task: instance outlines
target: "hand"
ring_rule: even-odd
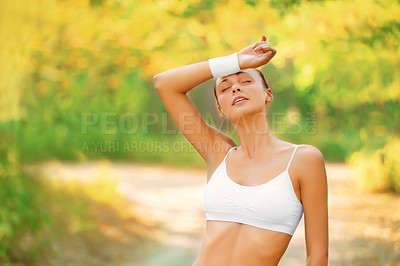
[[[247,47],[238,52],[238,56],[239,64],[240,69],[257,68],[268,63],[272,59],[276,53],[276,50],[266,43],[266,38],[263,34],[262,40]]]

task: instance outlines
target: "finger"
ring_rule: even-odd
[[[270,46],[263,48],[263,50],[265,53],[269,53],[270,52],[274,54],[276,54],[276,49]]]
[[[258,46],[253,50],[256,52],[257,52],[261,51],[265,53],[266,52],[272,48],[271,45],[267,44],[262,44]]]
[[[271,59],[275,56],[276,52],[275,48],[274,50],[269,51],[263,55],[263,57],[270,60]]]
[[[253,51],[258,54],[261,53],[265,53],[269,51],[273,51],[271,49],[271,47],[258,47]]]
[[[266,41],[267,39],[265,35],[262,35],[262,40],[260,41]]]
[[[254,49],[258,46],[262,44],[266,44],[266,41],[260,41],[258,42],[257,42],[251,45],[251,48]]]
[[[265,43],[265,42],[260,44],[256,47],[255,48],[255,49],[259,49],[265,47],[271,47],[271,45],[267,43]]]
[[[271,45],[265,42],[259,42],[255,44],[253,48],[254,51],[259,51],[259,49],[261,49],[265,46],[271,46]]]
[[[276,49],[274,48],[269,44],[265,43],[266,44],[261,44],[254,49],[255,51],[259,51],[262,50],[264,52],[271,51],[276,52]]]

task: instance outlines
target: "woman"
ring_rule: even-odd
[[[263,36],[261,41],[247,47],[235,54],[173,69],[154,76],[155,88],[162,102],[179,129],[206,162],[208,175],[207,184],[204,194],[204,204],[206,216],[206,228],[200,253],[193,265],[204,266],[245,265],[256,266],[277,265],[287,248],[291,238],[304,212],[307,265],[328,265],[328,192],[324,158],[318,149],[310,145],[297,145],[278,139],[271,133],[268,123],[267,114],[268,104],[272,102],[273,95],[261,72],[256,69],[269,62],[276,53]],[[215,93],[218,110],[222,118],[228,119],[235,128],[240,142],[240,147],[228,136],[205,122],[186,94],[191,89],[214,77],[215,79]]]

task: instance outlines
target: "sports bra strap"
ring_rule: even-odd
[[[286,169],[285,171],[287,171],[288,170],[290,166],[295,153],[299,145],[300,146],[302,145],[300,144],[299,144],[297,145],[296,145],[290,159]],[[230,148],[226,154],[224,160],[225,161],[228,155],[231,150],[237,147],[238,146],[234,146]]]
[[[231,150],[237,147],[238,146],[234,146],[230,148],[226,154],[224,160],[225,161],[228,155]]]
[[[290,166],[295,153],[298,147],[299,146],[301,145],[296,145],[290,159],[286,169],[286,172],[288,170]]]

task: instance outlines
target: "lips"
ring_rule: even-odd
[[[235,105],[235,101],[239,99],[242,99],[247,100],[249,99],[243,96],[238,96],[234,98],[232,104],[232,106]]]

